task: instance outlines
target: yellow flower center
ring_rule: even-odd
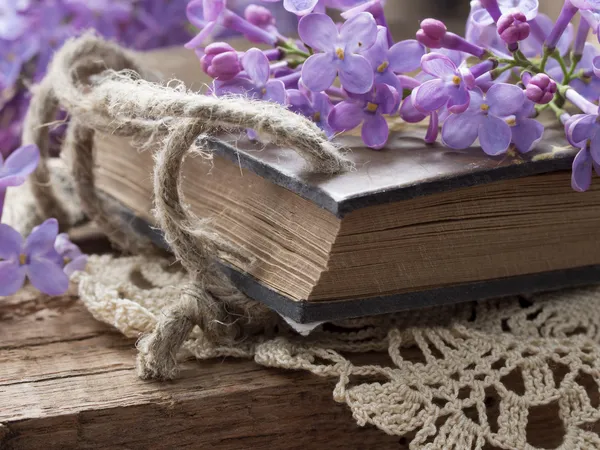
[[[71,262],[73,260],[69,259],[71,258],[65,257],[63,258],[63,262],[65,265]]]
[[[25,265],[27,260],[27,256],[24,254],[20,254],[19,257],[19,261],[20,265]]]
[[[313,121],[315,122],[319,122],[321,118],[321,113],[319,112],[315,112],[313,116]]]
[[[487,104],[482,104],[480,107],[481,110],[485,112],[487,112],[489,109],[489,105]]]
[[[11,52],[7,54],[7,60],[8,62],[12,62],[16,60],[16,54]]]
[[[377,71],[380,73],[382,73],[388,68],[389,64],[387,61],[385,61],[377,67]]]
[[[263,94],[261,95],[266,95],[267,91],[267,90],[266,88],[262,88],[261,93]]]
[[[368,102],[366,107],[367,111],[372,112],[376,112],[378,108],[378,105],[374,103]]]
[[[509,126],[513,127],[516,126],[517,122],[516,123],[516,118],[508,118],[507,120],[506,118],[506,122]]]
[[[456,85],[460,85],[461,81],[461,78],[459,76],[455,75],[452,79],[452,83]]]
[[[341,60],[344,60],[345,57],[344,50],[340,48],[338,48],[336,49],[336,53],[337,57]]]

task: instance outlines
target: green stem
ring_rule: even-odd
[[[568,80],[569,74],[569,70],[568,70],[565,62],[561,55],[557,52],[554,52],[552,56],[559,64],[566,80]]]
[[[555,104],[555,102],[553,99],[548,105],[554,112],[557,118],[560,119],[560,118],[566,111]]]
[[[293,55],[303,57],[306,59],[312,56],[308,53],[295,48],[289,48],[281,47],[282,46],[278,47],[285,55]]]
[[[553,50],[551,50],[544,46],[543,54],[542,59],[540,65],[540,70],[543,71],[545,70],[546,64],[549,58],[553,52]]]

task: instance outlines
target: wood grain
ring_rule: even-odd
[[[335,403],[332,398],[333,381],[302,373],[265,369],[249,361],[223,360],[185,363],[179,380],[165,383],[139,381],[134,372],[135,342],[93,319],[73,295],[52,299],[37,295],[27,288],[17,296],[2,300],[0,310],[0,449],[197,449],[281,448],[288,449],[315,448],[339,449],[399,448],[400,437],[388,436],[372,427],[361,428],[356,426],[347,407]]]

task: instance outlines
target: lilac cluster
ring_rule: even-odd
[[[22,121],[29,102],[29,86],[40,81],[44,75],[51,56],[66,39],[88,29],[95,29],[99,34],[117,41],[130,48],[145,49],[181,44],[190,39],[185,0],[1,0],[0,5],[0,151],[5,157],[20,145]]]
[[[580,149],[573,168],[573,188],[580,191],[589,188],[593,167],[600,171],[600,139],[597,103],[600,92],[600,53],[587,41],[591,32],[600,36],[600,0],[566,0],[556,22],[538,11],[539,0],[472,0],[464,38],[449,31],[443,22],[435,19],[423,19],[414,39],[395,42],[388,27],[381,0],[283,0],[283,8],[298,16],[298,39],[287,37],[276,19],[264,6],[278,0],[263,0],[262,4],[250,4],[242,13],[234,11],[225,0],[190,0],[187,11],[189,20],[200,28],[200,33],[185,45],[197,51],[203,70],[215,80],[210,93],[218,95],[241,95],[282,104],[314,121],[329,137],[361,126],[362,141],[370,148],[382,149],[389,139],[388,118],[397,116],[409,123],[428,121],[425,143],[434,143],[441,131],[441,143],[453,149],[466,149],[478,141],[482,151],[491,156],[503,155],[512,148],[519,153],[528,153],[542,138],[545,129],[536,117],[545,110],[553,112],[564,125],[569,142]],[[268,46],[267,50],[252,49],[242,52],[223,42],[214,42],[216,28],[239,32],[250,41]],[[342,23],[335,23],[325,12],[327,7],[341,10]],[[565,110],[570,104],[584,112],[571,117]]]
[[[57,220],[49,219],[33,230],[25,240],[20,233],[8,225],[0,223],[0,297],[14,294],[21,288],[27,277],[35,288],[49,295],[61,295],[69,288],[69,276],[75,272],[83,270],[87,263],[87,258],[75,244],[71,242],[66,234],[59,234]],[[37,166],[40,156],[38,147],[32,145],[17,148],[5,161],[0,153],[0,220],[4,207],[4,201],[7,188],[21,185]]]

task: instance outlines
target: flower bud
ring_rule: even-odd
[[[530,26],[525,15],[519,11],[515,11],[509,13],[503,14],[497,22],[497,30],[502,40],[508,44],[515,44],[527,38],[530,33]]]
[[[551,102],[557,90],[557,85],[555,81],[551,79],[548,75],[542,73],[536,75],[530,79],[526,87],[525,92],[528,99],[538,104],[546,104]]]
[[[416,35],[417,40],[422,44],[430,48],[441,48],[442,40],[446,34],[447,30],[445,24],[438,20],[429,18],[424,20],[420,24],[421,28]]]
[[[261,28],[265,28],[274,25],[275,21],[274,17],[268,9],[262,6],[254,4],[250,4],[245,10],[244,15],[247,21],[256,26]]]
[[[217,42],[206,46],[204,54],[201,59],[201,65],[204,72],[216,79],[223,81],[229,80],[235,77],[242,69],[239,57],[237,51],[227,43],[221,42]]]

